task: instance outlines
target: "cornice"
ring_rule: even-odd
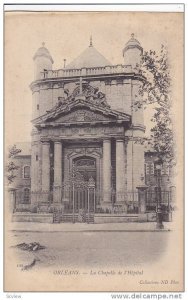
[[[82,76],[82,79],[88,81],[108,81],[117,80],[117,84],[120,84],[120,80],[129,79],[143,81],[145,80],[145,77],[142,75],[138,73],[133,72],[131,73],[122,73],[108,74],[94,75]],[[58,84],[60,88],[64,86],[64,84],[66,84],[74,82],[76,83],[80,77],[81,76],[75,76],[71,77],[65,77],[47,78],[34,81],[30,84],[30,88],[33,92],[38,86],[39,90],[41,86],[46,85],[48,86],[47,89],[52,89],[54,84]],[[123,81],[122,84],[124,84]]]

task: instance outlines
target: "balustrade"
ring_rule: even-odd
[[[124,73],[128,73],[132,72],[132,68],[131,65],[112,65],[114,66],[96,67],[91,68],[73,69],[68,69],[50,70],[42,72],[41,73],[41,79],[52,78],[56,78],[65,77],[65,78],[69,77],[82,76],[94,75],[113,74]]]

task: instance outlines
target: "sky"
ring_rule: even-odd
[[[123,47],[129,38],[131,33],[134,32],[136,37],[141,43],[145,50],[151,49],[159,49],[161,43],[166,43],[169,49],[172,63],[173,95],[173,99],[176,113],[183,106],[181,102],[184,81],[183,76],[183,63],[182,56],[183,34],[183,18],[182,14],[172,13],[148,14],[140,13],[129,14],[123,13],[116,13],[95,17],[90,14],[88,18],[83,14],[59,14],[59,17],[54,13],[49,15],[36,13],[30,14],[29,13],[7,13],[5,17],[4,56],[4,102],[5,116],[4,120],[5,124],[4,129],[6,141],[11,144],[21,141],[30,141],[32,97],[29,85],[33,79],[34,68],[32,59],[34,54],[44,41],[54,60],[54,69],[62,67],[64,58],[69,62],[77,56],[88,46],[90,36],[92,33],[94,46],[108,59],[114,64],[123,62],[122,53]],[[183,122],[183,115],[180,110],[176,115],[177,116],[176,123]],[[150,115],[145,114],[145,122],[150,119]],[[177,201],[181,200],[180,194]]]
[[[68,62],[70,62],[89,46],[89,39],[92,34],[94,47],[109,60],[113,64],[123,63],[122,51],[125,44],[130,38],[132,32],[139,41],[145,50],[153,49],[159,51],[161,44],[166,44],[168,48],[171,61],[172,73],[176,75],[174,78],[174,105],[178,107],[179,90],[180,92],[183,82],[182,72],[183,68],[182,54],[183,36],[183,13],[153,13],[135,12],[131,13],[121,12],[53,12],[46,13],[30,12],[7,12],[5,15],[5,31],[4,42],[5,50],[4,54],[5,64],[5,135],[7,144],[12,144],[19,142],[30,141],[32,102],[32,95],[29,86],[34,78],[34,69],[33,56],[44,41],[53,58],[54,62],[53,69],[59,69],[63,67],[63,61],[65,57]],[[145,111],[145,124],[151,119],[150,111]],[[175,80],[177,76],[179,81]]]

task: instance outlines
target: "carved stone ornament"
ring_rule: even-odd
[[[119,122],[126,122],[129,127],[131,116],[125,113],[114,110],[110,108],[106,101],[105,95],[96,88],[92,87],[87,82],[86,84],[82,84],[82,88],[77,86],[71,95],[69,95],[69,91],[67,89],[67,96],[63,97],[58,97],[58,101],[56,105],[44,115],[39,117],[33,121],[36,127],[44,129],[47,126],[59,126],[61,123],[62,127],[64,123],[75,123],[80,124],[88,122],[95,126],[96,123],[102,123],[106,124],[118,121]],[[116,127],[118,124],[116,122]],[[81,95],[80,90],[82,93]]]
[[[59,109],[67,106],[75,101],[75,99],[79,98],[79,95],[83,100],[83,96],[85,101],[104,108],[110,108],[106,100],[105,94],[99,91],[98,87],[93,87],[87,83],[83,84],[82,88],[79,86],[75,88],[71,95],[69,95],[69,90],[65,90],[64,92],[66,96],[64,97],[58,97],[58,101],[57,104],[50,110],[46,112],[51,112],[59,110]]]
[[[80,155],[84,155],[88,156],[92,155],[96,155],[100,157],[102,157],[102,148],[100,147],[84,147],[80,148],[74,148],[66,149],[66,156],[68,159],[72,156],[79,154]]]
[[[100,121],[104,120],[105,121],[109,120],[110,122],[110,118],[108,118],[104,116],[101,114],[97,114],[91,111],[84,109],[79,109],[79,110],[72,112],[71,111],[68,115],[60,117],[57,122],[69,123],[74,122],[78,122],[97,121],[101,120]]]

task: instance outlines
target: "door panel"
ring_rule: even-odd
[[[83,210],[88,213],[88,204],[89,206],[89,211],[92,212],[94,211],[95,201],[95,193],[93,189],[89,189],[89,194],[88,193],[87,183],[92,176],[96,184],[96,161],[94,158],[88,157],[81,157],[74,160],[74,164],[76,169],[76,172],[80,174],[83,179],[84,183],[86,183],[85,187],[75,187],[75,198],[74,196],[75,202],[75,208],[76,212],[79,212],[79,210]],[[88,197],[88,195],[89,196],[89,200]]]

